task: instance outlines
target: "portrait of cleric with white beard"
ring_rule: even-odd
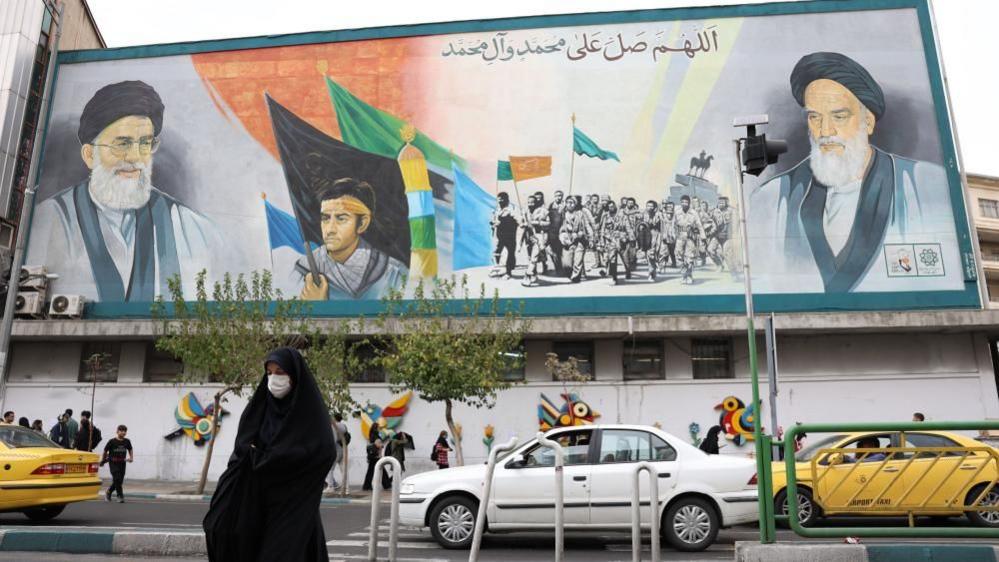
[[[891,106],[877,80],[860,63],[840,53],[818,52],[801,57],[790,74],[790,93],[802,108],[801,118],[808,131],[810,156],[749,192],[750,259],[761,266],[757,271],[779,285],[801,292],[845,293],[849,292],[907,290],[923,287],[912,283],[940,283],[944,275],[902,279],[891,274],[891,261],[902,246],[915,244],[926,253],[927,263],[949,261],[957,254],[955,229],[946,177],[942,166],[897,155],[871,144],[871,136]],[[936,126],[934,121],[905,123],[907,130],[892,131],[899,135],[917,135],[920,128]]]
[[[91,172],[77,184],[66,188],[36,205],[34,224],[52,225],[49,229],[33,231],[28,254],[30,263],[44,264],[60,276],[59,291],[85,295],[88,299],[103,301],[147,302],[162,294],[168,294],[167,280],[178,274],[186,288],[192,285],[198,272],[211,264],[210,250],[216,237],[213,225],[207,219],[156,188],[152,174],[154,158],[161,142],[170,142],[161,138],[165,109],[160,97],[152,87],[142,81],[125,81],[101,87],[85,105],[80,116],[77,134],[80,145],[79,155]]]

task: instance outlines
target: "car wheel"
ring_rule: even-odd
[[[719,530],[719,519],[713,507],[706,500],[695,497],[685,497],[678,500],[667,509],[663,526],[663,534],[667,542],[677,550],[691,552],[704,550],[714,542]]]
[[[967,517],[975,526],[990,527],[999,527],[999,511],[969,511],[965,513]],[[988,493],[977,505],[988,506],[999,506],[999,486],[992,486]],[[989,484],[979,484],[970,491],[966,498],[965,505],[971,505],[986,488]]]
[[[52,505],[28,509],[23,512],[30,520],[40,522],[48,521],[58,516],[65,509],[66,505]]]
[[[804,527],[809,527],[814,525],[820,515],[818,506],[816,506],[810,489],[798,486],[798,515],[799,523]],[[789,515],[787,489],[779,491],[775,498],[775,513],[782,515]],[[786,528],[790,527],[790,524],[781,522],[781,525]]]
[[[475,521],[477,510],[476,502],[466,497],[460,496],[451,496],[440,501],[433,509],[430,519],[430,527],[432,535],[439,545],[447,549],[468,549],[473,539]]]

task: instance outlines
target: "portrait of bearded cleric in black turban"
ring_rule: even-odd
[[[836,52],[814,52],[801,57],[790,72],[788,93],[801,108],[800,124],[807,129],[809,145],[808,157],[751,192],[749,202],[750,253],[754,262],[767,264],[766,274],[785,281],[803,292],[839,293],[893,290],[893,276],[884,255],[896,253],[899,246],[916,247],[939,255],[954,232],[948,185],[942,166],[891,153],[871,143],[872,134],[892,107],[876,77],[857,60]]]
[[[74,291],[91,300],[103,301],[150,302],[158,295],[168,293],[167,280],[178,275],[185,286],[192,286],[197,272],[211,265],[210,249],[216,236],[212,222],[158,189],[152,176],[153,163],[160,145],[171,141],[161,136],[167,111],[157,91],[143,81],[123,81],[100,87],[83,107],[76,132],[77,154],[90,172],[72,185],[66,186],[37,205],[34,221],[51,227],[33,234],[29,254],[39,263],[53,264],[61,278],[74,280]]]

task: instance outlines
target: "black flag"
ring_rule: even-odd
[[[320,203],[316,194],[323,187],[343,178],[351,178],[371,184],[376,197],[371,224],[362,237],[375,248],[408,265],[410,260],[410,239],[407,198],[399,165],[395,160],[356,149],[323,133],[306,122],[265,94],[275,136],[295,215],[304,239],[311,244],[323,246],[320,224]]]

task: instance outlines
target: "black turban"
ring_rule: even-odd
[[[121,118],[129,116],[145,116],[151,120],[154,128],[154,135],[159,135],[162,126],[164,106],[157,92],[149,85],[140,81],[125,81],[105,86],[97,91],[85,106],[81,115],[78,136],[81,143],[89,144],[109,125]]]
[[[817,52],[804,56],[795,66],[790,77],[791,92],[799,105],[804,106],[804,93],[809,84],[816,80],[825,79],[835,81],[851,91],[866,108],[879,120],[885,112],[885,101],[882,89],[865,68],[852,59],[839,53]]]

